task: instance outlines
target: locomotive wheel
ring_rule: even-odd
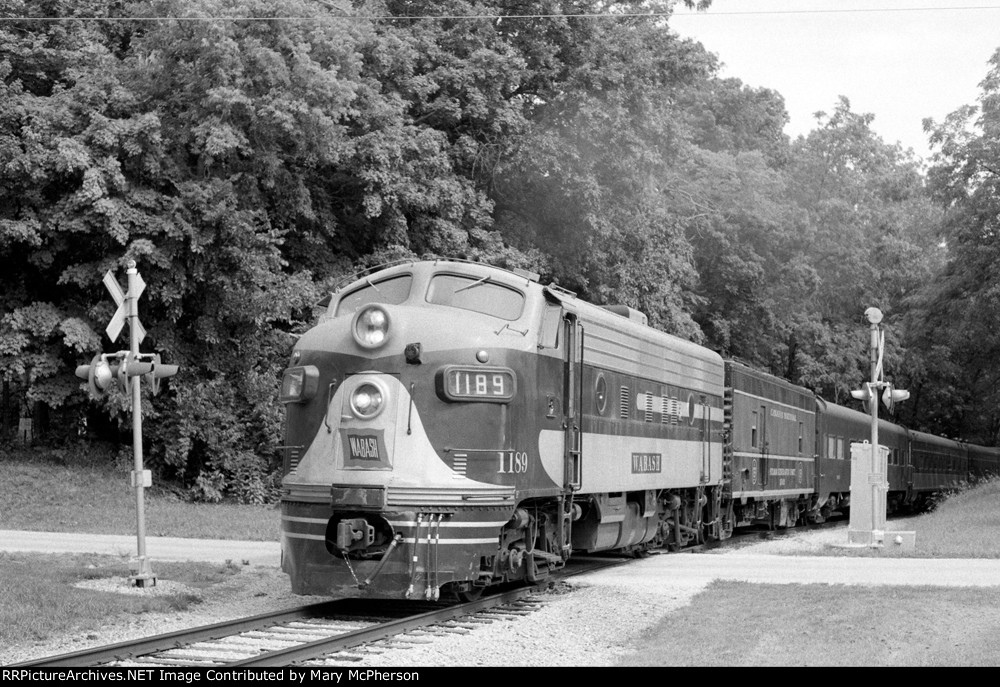
[[[467,602],[475,601],[481,598],[486,587],[480,586],[476,586],[469,584],[467,589],[462,589],[463,583],[450,583],[442,587],[441,599],[446,601],[466,603]]]
[[[482,597],[485,587],[473,587],[466,591],[460,591],[455,594],[460,602],[468,602],[475,601]]]

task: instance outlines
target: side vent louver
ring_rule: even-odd
[[[630,389],[626,386],[622,386],[620,389],[620,417],[627,420],[630,416]]]

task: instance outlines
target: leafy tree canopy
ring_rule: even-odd
[[[887,368],[922,391],[909,419],[928,426],[980,428],[998,421],[977,411],[967,395],[996,387],[992,261],[996,194],[996,64],[985,82],[981,109],[965,108],[930,129],[941,152],[927,180],[911,154],[884,143],[844,98],[805,136],[791,142],[782,131],[788,120],[781,94],[718,77],[718,58],[670,30],[671,2],[392,0],[318,3],[306,0],[0,0],[0,374],[6,430],[12,413],[50,412],[53,441],[62,427],[114,439],[130,418],[122,399],[89,402],[72,370],[98,352],[119,349],[103,333],[114,307],[100,279],[134,259],[148,285],[139,309],[149,335],[142,347],[182,367],[166,393],[145,402],[150,460],[163,475],[187,485],[198,498],[271,498],[282,422],[275,388],[294,336],[312,323],[312,306],[341,274],[398,257],[463,256],[503,266],[530,268],[598,303],[623,303],[647,312],[653,324],[842,400],[868,375],[863,311],[872,304],[885,310],[892,351]],[[710,2],[685,0],[686,6],[710,10]],[[959,295],[972,309],[950,311]],[[970,337],[985,343],[966,355]],[[955,398],[961,411],[943,414]]]

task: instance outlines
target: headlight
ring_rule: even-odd
[[[280,398],[281,403],[294,403],[307,401],[315,395],[318,388],[319,371],[315,366],[309,365],[308,366],[294,367],[288,369],[283,373]]]
[[[390,322],[388,313],[381,306],[373,305],[360,309],[354,316],[352,327],[354,337],[358,344],[364,348],[373,349],[381,346],[387,341]]]
[[[376,416],[382,409],[385,403],[385,393],[379,387],[372,383],[366,382],[359,385],[352,393],[350,399],[351,409],[356,416],[362,419],[370,419]]]

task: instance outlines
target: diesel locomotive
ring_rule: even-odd
[[[741,524],[788,526],[825,517],[849,504],[849,442],[864,439],[869,416],[824,402],[809,391],[720,356],[713,351],[649,327],[644,314],[623,306],[596,306],[555,285],[542,285],[536,275],[457,260],[409,261],[362,274],[332,294],[321,321],[297,340],[280,388],[286,414],[281,510],[282,569],[289,574],[294,593],[378,598],[471,599],[493,584],[544,579],[575,554],[611,551],[637,555],[654,547],[677,549],[693,543],[726,538]],[[889,504],[905,505],[968,476],[968,471],[995,472],[1000,461],[1000,450],[969,447],[885,424],[882,436],[892,443]]]

